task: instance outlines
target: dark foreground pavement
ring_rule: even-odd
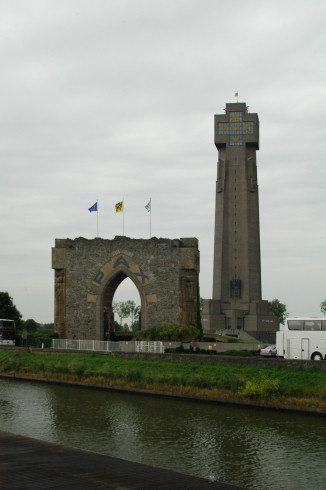
[[[189,476],[165,470],[81,450],[71,448],[0,431],[0,490],[14,489],[19,490],[40,489],[44,490],[53,489],[117,489],[121,490],[136,489],[169,489],[174,490],[211,489],[239,490],[239,487],[216,482],[211,483],[201,478]]]

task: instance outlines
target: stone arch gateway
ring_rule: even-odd
[[[170,324],[197,325],[197,301],[199,282],[199,259],[198,242],[197,238],[165,239],[152,238],[148,240],[117,236],[112,240],[97,238],[90,240],[84,238],[70,239],[56,239],[55,246],[52,250],[52,267],[55,271],[55,330],[61,338],[70,338],[104,340],[112,329],[112,302],[115,291],[122,281],[128,277],[135,285],[139,293],[141,302],[141,329]]]

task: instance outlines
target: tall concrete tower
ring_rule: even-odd
[[[225,114],[215,115],[215,142],[218,152],[218,165],[216,193],[213,292],[212,300],[204,301],[203,318],[203,325],[206,332],[226,329],[254,331],[275,331],[278,326],[278,319],[272,315],[268,301],[262,301],[261,284],[259,211],[256,153],[259,148],[259,120],[257,114],[249,113],[245,103],[227,103]]]

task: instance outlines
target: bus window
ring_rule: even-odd
[[[322,330],[325,331],[326,331],[326,320],[322,320]]]
[[[288,326],[289,330],[303,330],[303,326],[304,322],[303,320],[288,320]]]
[[[321,321],[319,320],[305,320],[304,326],[304,330],[309,331],[320,331],[321,329]]]

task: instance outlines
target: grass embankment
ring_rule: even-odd
[[[33,377],[62,381],[79,382],[110,387],[135,388],[177,393],[198,396],[206,396],[229,400],[257,400],[265,402],[292,406],[311,407],[326,409],[326,373],[315,368],[306,369],[288,368],[284,366],[232,364],[206,364],[198,362],[174,361],[115,357],[92,354],[53,354],[45,355],[27,352],[7,351],[0,351],[0,375],[14,374],[18,376]]]

